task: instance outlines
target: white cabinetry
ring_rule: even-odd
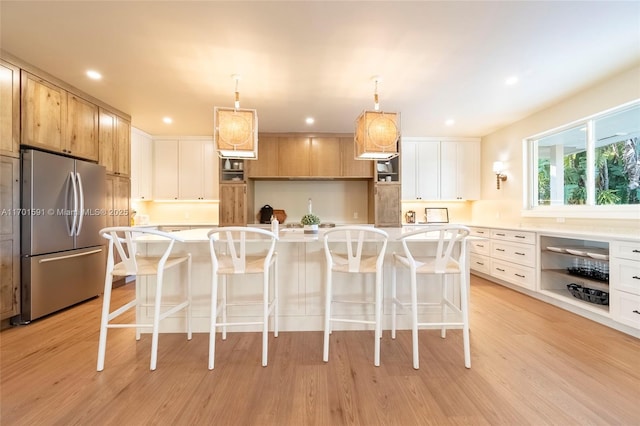
[[[440,147],[440,199],[447,200],[459,199],[464,200],[476,200],[480,198],[480,142],[475,141],[442,141]]]
[[[402,199],[407,200],[474,200],[480,198],[480,141],[474,138],[455,140],[443,140],[436,138],[402,138]]]
[[[133,127],[131,141],[131,198],[135,200],[143,200],[145,201],[152,200],[152,165],[153,157],[152,140],[151,136],[138,130]]]
[[[431,141],[403,140],[401,149],[402,155],[402,200],[432,200],[440,198],[439,189],[440,185],[439,166],[439,157],[440,143],[437,141]]]
[[[640,242],[615,241],[611,243],[610,257],[611,290],[610,295],[610,306],[613,319],[624,324],[640,330]]]
[[[217,182],[214,181],[218,168],[214,152],[213,141],[209,139],[182,139],[178,140],[155,140],[153,148],[153,176],[154,186],[153,191],[154,199],[175,200],[212,200],[217,198]]]
[[[475,227],[470,229],[472,235],[486,238],[486,240],[476,241],[471,245],[470,268],[475,272],[487,275],[530,290],[536,290],[536,257],[537,253],[535,233],[529,232],[500,229],[480,228]]]

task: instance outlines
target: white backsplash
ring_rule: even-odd
[[[257,214],[262,206],[269,205],[276,209],[284,209],[287,215],[286,223],[298,222],[307,211],[309,198],[312,198],[313,213],[319,216],[322,222],[331,222],[339,224],[352,223],[369,223],[367,215],[368,207],[368,186],[366,181],[343,181],[339,180],[315,181],[255,181],[255,200],[254,204]]]

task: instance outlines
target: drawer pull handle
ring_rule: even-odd
[[[496,250],[501,252],[505,252],[505,249],[501,249],[497,248]]]
[[[486,232],[482,231],[477,231],[478,234],[483,234]]]
[[[636,253],[640,253],[640,250],[636,249],[635,249],[631,252]]]
[[[505,270],[500,268],[496,268],[497,270],[501,272],[505,272]]]
[[[636,279],[640,279],[640,277],[638,276],[634,276],[631,278]]]
[[[477,244],[477,247],[481,247],[481,248],[485,247],[485,246],[481,244]]]
[[[502,233],[496,233],[497,236],[506,236],[506,234]]]
[[[515,254],[523,256],[525,255],[525,253],[517,252],[515,252]]]
[[[631,311],[636,314],[640,314],[640,311],[636,310],[633,310],[635,311]]]
[[[515,238],[519,238],[523,239],[527,237],[519,235],[518,235],[515,235]]]
[[[515,275],[521,278],[525,278],[525,276],[520,274],[515,273],[514,275]]]
[[[476,264],[483,266],[484,266],[484,263],[480,262],[476,262]]]

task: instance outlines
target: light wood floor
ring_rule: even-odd
[[[457,424],[480,425],[640,425],[640,344],[639,340],[473,276],[471,324],[472,370],[463,367],[461,332],[450,331],[446,340],[440,339],[437,331],[420,331],[421,370],[411,369],[410,331],[402,331],[395,342],[385,330],[382,342],[382,366],[373,367],[372,332],[334,332],[329,364],[322,363],[322,332],[281,333],[277,339],[270,336],[269,367],[260,367],[261,342],[259,333],[230,333],[227,341],[217,344],[216,369],[207,371],[208,334],[198,333],[189,343],[184,335],[160,335],[158,370],[149,372],[150,337],[146,334],[136,343],[132,329],[110,331],[105,372],[95,372],[101,298],[25,326],[0,332],[1,401],[0,424],[5,425],[139,425],[143,424],[192,425],[438,425]],[[116,290],[113,298],[129,296],[131,284]]]

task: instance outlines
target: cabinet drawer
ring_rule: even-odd
[[[613,291],[611,295],[611,312],[614,320],[636,328],[640,328],[640,296],[619,291]]]
[[[470,231],[470,235],[475,236],[487,238],[490,238],[491,234],[491,230],[487,228],[471,227],[469,227]]]
[[[490,241],[488,240],[483,240],[479,241],[470,241],[470,249],[471,253],[473,253],[485,255],[489,256],[491,254]]]
[[[615,241],[610,244],[610,256],[615,257],[626,259],[640,261],[640,242],[635,242]]]
[[[491,261],[489,257],[484,256],[472,253],[470,256],[470,269],[479,272],[489,275],[491,274]]]
[[[640,296],[640,262],[629,260],[615,258],[610,261],[611,286],[617,290],[621,290],[630,293],[635,294]]]
[[[510,230],[492,229],[491,232],[491,238],[494,239],[508,241],[523,243],[534,245],[536,241],[536,234],[532,232],[514,231]]]
[[[512,243],[500,241],[491,241],[491,256],[495,258],[517,263],[518,264],[526,266],[534,267],[536,258],[535,246],[523,244]]]
[[[495,277],[514,284],[533,290],[535,290],[535,272],[534,268],[525,266],[515,265],[514,264],[493,259],[491,262],[491,275]]]

